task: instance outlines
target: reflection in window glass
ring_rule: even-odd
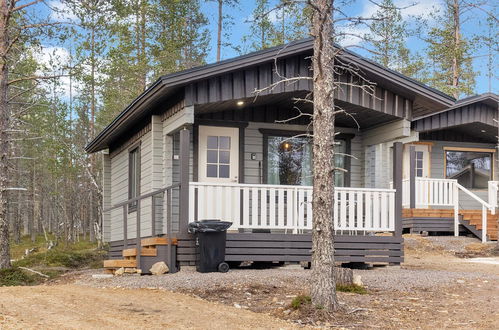
[[[485,152],[463,151],[449,151],[451,150],[445,152],[446,162],[446,177],[449,179],[457,179],[460,184],[467,188],[487,189],[488,185],[488,181],[492,179],[492,154]]]
[[[312,185],[312,145],[309,138],[301,137],[268,136],[267,155],[267,181],[270,184],[287,185]],[[344,168],[345,164],[344,156],[345,150],[345,142],[339,139],[336,148],[337,153],[334,164],[337,168]],[[344,186],[344,171],[336,171],[335,178],[335,184],[338,186]]]

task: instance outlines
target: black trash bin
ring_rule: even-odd
[[[189,223],[189,232],[197,235],[196,244],[196,268],[198,272],[227,272],[229,267],[225,260],[226,234],[226,230],[230,227],[232,223],[218,220],[203,220]]]

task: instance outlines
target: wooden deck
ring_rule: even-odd
[[[408,228],[407,226],[412,223],[416,225],[419,231],[438,232],[447,231],[449,219],[454,219],[454,211],[451,209],[428,209],[403,209],[403,223]],[[482,210],[459,210],[459,214],[461,218],[478,231],[482,230]],[[487,213],[487,235],[490,240],[498,240],[498,214],[493,215],[489,210]],[[450,228],[448,231],[452,232],[454,228]]]

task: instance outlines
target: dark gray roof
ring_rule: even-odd
[[[142,115],[146,115],[148,111],[152,111],[152,105],[167,97],[177,89],[190,83],[210,77],[238,70],[288,56],[302,53],[313,52],[313,40],[309,38],[292,42],[288,44],[250,53],[237,57],[162,76],[149,87],[128,106],[105,128],[84,148],[88,152],[95,152],[106,148],[119,136],[117,128],[124,123],[137,120]],[[356,64],[363,71],[374,78],[373,82],[392,86],[394,90],[419,99],[423,102],[437,106],[437,110],[450,106],[456,101],[448,95],[392,70],[386,68],[349,50],[344,50],[343,57],[350,62]]]

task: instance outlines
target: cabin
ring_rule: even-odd
[[[196,259],[196,238],[188,232],[188,223],[196,220],[217,219],[233,222],[227,234],[226,258],[228,262],[310,262],[312,218],[312,154],[309,135],[314,132],[310,120],[312,104],[299,101],[312,91],[312,80],[301,80],[279,84],[256,95],[255,91],[287,78],[311,76],[312,39],[305,39],[281,46],[163,76],[140,95],[85,147],[88,153],[102,153],[103,171],[103,237],[110,247],[110,259],[104,265],[109,268],[130,267],[146,269],[157,260],[166,260],[172,272],[184,265],[193,265]],[[336,103],[349,113],[336,116],[337,143],[334,164],[343,169],[335,174],[335,198],[334,219],[336,260],[341,263],[373,263],[400,264],[403,260],[403,231],[418,232],[422,231],[477,235],[484,240],[496,239],[497,174],[497,95],[487,94],[457,101],[452,97],[346,50],[341,55],[343,61],[358,69],[373,85],[374,94],[366,92],[356,77],[345,73],[338,78],[344,83],[335,93]]]

